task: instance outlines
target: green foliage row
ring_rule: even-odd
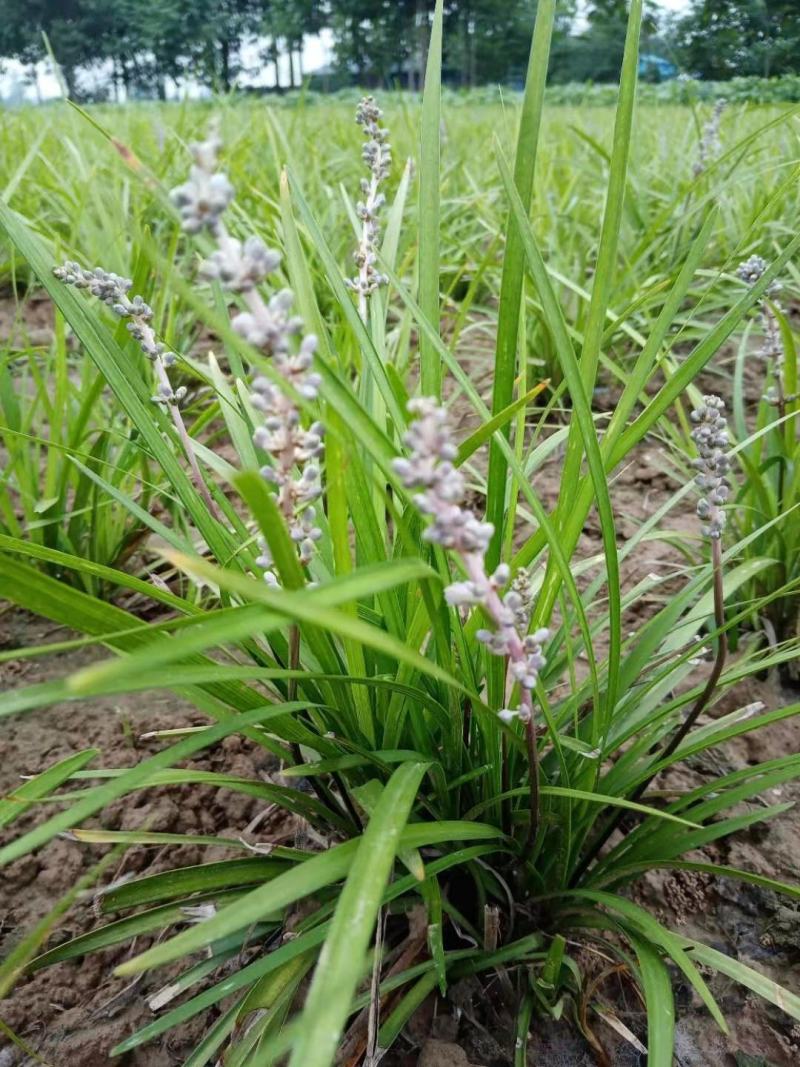
[[[724,79],[741,75],[756,75],[766,77],[798,71],[798,41],[800,37],[800,10],[794,0],[714,0],[693,0],[689,11],[676,22],[671,36],[685,69],[696,72],[709,79]]]
[[[680,78],[656,84],[644,82],[639,89],[639,100],[641,104],[655,105],[659,104],[690,105],[699,102],[711,102],[722,100],[734,104],[772,104],[800,102],[800,75],[785,74],[777,77],[739,76],[722,81]],[[569,104],[577,106],[612,106],[617,98],[617,86],[604,84],[569,83],[549,86],[547,100],[554,104]]]

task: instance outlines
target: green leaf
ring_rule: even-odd
[[[118,974],[134,974],[171,961],[207,945],[236,930],[261,920],[263,916],[288,905],[342,879],[347,874],[361,839],[356,838],[314,856],[299,866],[289,870],[266,885],[246,895],[233,906],[224,908],[213,917],[125,962],[118,969]],[[400,835],[396,848],[418,848],[428,844],[496,838],[501,836],[496,828],[481,823],[455,822],[421,823],[408,826]]]
[[[180,897],[197,893],[207,894],[212,892],[269,881],[287,871],[287,862],[269,857],[251,856],[183,867],[144,876],[111,888],[102,894],[103,910],[112,911],[164,902]]]
[[[605,734],[615,706],[618,686],[621,639],[620,577],[616,543],[615,523],[606,476],[583,375],[583,365],[579,365],[565,325],[562,311],[552,288],[545,264],[502,153],[498,153],[498,162],[527,263],[539,294],[573,404],[574,428],[571,432],[579,435],[585,451],[598,508],[606,565],[609,623],[608,677],[604,720],[594,724],[597,736]],[[570,483],[565,472],[561,487],[574,485],[575,476]],[[547,570],[553,574],[558,572],[552,564]],[[541,604],[540,612],[547,609]]]
[[[605,884],[635,876],[646,871],[660,868],[696,871],[719,877],[725,877],[755,885],[800,901],[800,887],[748,871],[724,865],[681,860],[649,861],[613,870],[601,881]]]
[[[313,962],[315,953],[311,952],[304,956],[298,957],[277,971],[264,976],[249,993],[239,1013],[241,1036],[226,1052],[226,1067],[252,1067],[256,1062],[263,1063],[271,1062],[263,1056],[265,1042],[269,1034],[279,1032],[300,984]]]
[[[0,865],[5,865],[45,843],[62,831],[70,829],[108,805],[112,801],[138,787],[155,770],[166,767],[248,726],[262,723],[286,714],[293,710],[301,710],[307,705],[299,703],[261,707],[227,719],[199,735],[192,736],[154,755],[107,784],[90,791],[84,799],[73,804],[65,811],[53,817],[0,849]]]
[[[427,765],[408,762],[397,769],[385,787],[377,806],[360,841],[334,914],[306,1000],[299,1039],[295,1043],[289,1067],[328,1067],[333,1062],[341,1033],[348,1015],[351,1001],[362,976],[366,951],[373,931],[384,889],[389,877],[400,841],[400,834],[407,820]]]
[[[185,922],[184,901],[176,904],[169,904],[147,910],[112,922],[56,946],[32,960],[27,970],[33,972],[56,963],[86,955],[116,944],[130,940],[140,935],[164,929],[171,925]],[[221,892],[213,897],[215,901],[230,899],[234,894]]]
[[[437,975],[434,969],[422,976],[401,999],[381,1025],[378,1038],[378,1045],[382,1048],[389,1048],[400,1034],[410,1018],[437,986]]]
[[[783,269],[800,248],[800,234],[796,234],[788,243],[783,250],[770,264],[758,281],[707,331],[703,332],[702,339],[688,355],[683,358],[678,368],[620,436],[608,459],[610,466],[616,466],[669,409],[672,404],[697,377],[701,370],[725,343],[747,313],[764,296],[769,285],[779,277]]]
[[[340,818],[316,798],[298,789],[217,772],[185,769],[171,769],[152,772],[134,788],[145,789],[162,786],[196,784],[208,785],[254,797],[297,814],[314,825],[331,823],[341,830],[348,830],[349,824],[344,818]],[[127,772],[123,770],[108,770],[75,775],[81,777],[118,779]],[[80,831],[87,839],[101,831]],[[200,739],[206,730],[194,731],[192,735]],[[59,799],[75,799],[75,793],[66,797],[62,794]],[[88,793],[79,793],[78,797],[85,797]]]
[[[0,551],[24,555],[34,559],[52,563],[64,568],[93,576],[122,588],[127,588],[139,593],[155,601],[177,609],[183,613],[195,613],[200,610],[195,605],[152,583],[143,580],[125,572],[72,554],[5,535],[0,534]]]
[[[282,585],[288,589],[300,589],[305,583],[296,548],[290,538],[284,517],[279,510],[274,496],[268,489],[263,478],[256,471],[244,471],[235,476],[234,483],[252,512],[267,543]]]
[[[289,941],[239,970],[235,973],[149,1024],[124,1040],[111,1050],[111,1056],[120,1055],[147,1042],[178,1025],[226,997],[258,980],[266,974],[279,969],[320,944],[324,938],[327,927],[323,925]]]
[[[128,651],[153,641],[157,633],[155,626],[144,627],[134,615],[56,580],[21,562],[0,554],[0,597],[21,605],[30,611],[76,630],[107,638],[107,643],[112,647]],[[254,690],[235,681],[218,683],[210,680],[205,685],[176,690],[213,718],[230,713],[230,707],[245,710],[263,706],[263,697]],[[55,681],[0,695],[0,715],[27,709],[70,697],[65,681]],[[256,732],[245,730],[246,735],[261,745],[264,740]],[[201,657],[198,662],[211,663]]]
[[[523,206],[523,215],[527,216],[531,202],[547,73],[556,7],[556,0],[540,0],[536,7],[536,15],[517,139],[513,180]],[[501,282],[491,411],[495,416],[512,404],[515,377],[519,319],[524,276],[524,255],[515,214],[509,212]],[[487,558],[487,567],[491,572],[500,560],[506,503],[507,459],[496,441],[492,439],[488,470],[486,519],[494,524],[495,533]]]
[[[443,0],[436,0],[431,30],[424,85],[421,126],[418,258],[419,284],[418,301],[425,317],[438,331],[439,325],[439,247],[440,221],[439,212],[440,184],[441,77]],[[422,395],[440,399],[442,386],[442,365],[435,350],[424,334],[420,339],[420,374]]]
[[[494,416],[488,419],[464,440],[459,447],[455,463],[460,466],[494,435],[496,431],[502,429],[520,409],[524,408],[547,387],[548,382],[544,381],[517,397],[510,405]],[[427,336],[424,331],[422,336]]]
[[[766,976],[720,952],[702,944],[686,938],[679,938],[685,949],[702,964],[727,976],[775,1005],[796,1020],[800,1020],[800,997]]]
[[[677,822],[689,828],[699,828],[698,824],[652,807],[620,797],[566,787],[551,786],[543,785],[540,790],[542,796],[555,796],[631,810],[672,823]],[[527,795],[529,791],[528,786],[517,787],[476,805],[466,813],[466,818],[472,818],[501,799]]]
[[[83,768],[99,754],[98,749],[88,749],[68,757],[21,785],[11,793],[0,799],[0,827],[7,825],[29,809],[36,801],[49,794],[65,782],[77,771]]]
[[[131,1036],[111,1051],[116,1055],[136,1047],[171,1029],[274,970],[280,968],[299,955],[314,948],[323,941],[329,924],[315,925],[321,917],[316,912],[310,918],[297,938],[286,943],[168,1013]],[[431,862],[427,867],[432,876],[458,865],[497,851],[497,845],[478,845],[451,853]],[[391,883],[384,895],[384,904],[399,898],[414,887],[415,879],[408,875]],[[309,922],[313,928],[308,930]],[[445,830],[450,832],[446,823]]]
[[[523,996],[519,1007],[515,1026],[516,1034],[514,1056],[514,1067],[528,1067],[528,1041],[530,1025],[533,1013],[534,1003],[533,993],[526,991]]]
[[[605,892],[582,889],[565,892],[564,897],[575,896],[582,897],[603,905],[610,911],[623,917],[626,927],[630,924],[634,932],[644,936],[652,943],[661,947],[672,959],[695,989],[717,1023],[725,1034],[729,1032],[724,1018],[706,983],[682,946],[685,940],[669,931],[643,908],[624,898]]]
[[[714,598],[713,590],[709,590],[701,597],[683,622],[671,630],[661,646],[665,653],[679,650],[690,642],[704,623],[713,616]],[[778,564],[778,560],[761,557],[753,557],[732,568],[726,569],[723,580],[724,590],[724,599],[728,600],[735,592],[767,568]]]
[[[207,1032],[185,1062],[184,1067],[206,1067],[221,1047],[235,1027],[242,1002],[241,998],[224,1012]],[[111,1050],[113,1055],[115,1050]]]
[[[290,187],[301,216],[312,238],[314,246],[323,264],[327,278],[339,307],[350,324],[359,342],[363,354],[379,390],[387,411],[397,427],[402,428],[406,423],[405,415],[399,405],[382,361],[345,285],[340,268],[293,174],[289,172]],[[325,384],[329,381],[326,375]]]
[[[308,624],[357,641],[448,685],[459,691],[465,691],[464,685],[434,662],[383,630],[328,604],[346,603],[381,588],[390,588],[422,576],[433,576],[433,572],[419,560],[387,561],[372,568],[365,568],[315,589],[298,592],[268,589],[264,583],[235,572],[214,567],[200,559],[171,555],[172,562],[189,572],[215,582],[221,587],[274,610],[274,615],[265,614],[260,623],[262,633],[277,628],[281,617]],[[85,691],[102,681],[135,675],[137,667],[145,665],[146,653],[141,658],[107,662],[81,671],[72,682],[73,691]],[[218,634],[213,628],[213,616],[191,647],[197,649],[217,643],[229,623],[224,623]],[[162,662],[169,662],[185,653],[176,642],[175,650],[161,646],[158,653]],[[476,694],[469,694],[477,706],[483,708],[483,703]]]
[[[652,946],[642,939],[629,934],[629,939],[637,955],[647,1011],[648,1039],[648,1067],[672,1067],[674,1060],[674,1044],[675,1012],[671,978],[665,964]]]
[[[429,949],[434,963],[441,995],[446,997],[447,987],[446,964],[443,937],[442,897],[439,883],[437,877],[429,877],[424,880],[421,887],[422,894],[426,905],[428,922],[427,935]]]
[[[77,293],[53,277],[54,257],[23,218],[0,200],[0,225],[10,241],[30,265],[55,305],[62,312],[98,369],[102,372],[126,413],[168,478],[183,506],[217,558],[225,559],[234,557],[237,546],[232,537],[212,515],[177,458],[180,453],[179,445],[170,446],[161,435],[165,432],[172,433],[171,424],[149,399],[152,393],[140,376],[131,373],[130,356],[117,345],[100,321],[100,306],[90,309]]]

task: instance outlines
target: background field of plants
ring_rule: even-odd
[[[687,1041],[696,1061],[767,1051],[766,1064],[791,1063],[800,1007],[791,946],[800,891],[792,848],[800,759],[796,749],[800,474],[797,334],[800,124],[790,89],[731,82],[726,108],[681,82],[636,96],[639,4],[633,3],[619,88],[544,91],[553,3],[540,4],[525,94],[439,92],[442,4],[432,28],[425,95],[381,95],[393,155],[375,252],[387,284],[360,301],[345,286],[363,230],[361,132],[353,120],[356,95],[292,97],[279,107],[230,95],[202,103],[83,107],[67,103],[0,115],[0,597],[5,598],[0,713],[11,747],[0,857],[13,924],[0,974],[2,1032],[18,1061],[85,1051],[87,1000],[64,992],[87,961],[112,985],[87,1016],[106,1020],[90,1048],[140,1063],[328,1065],[417,1055],[425,1011],[467,1021],[460,1040],[486,1031],[514,1067],[545,1053],[550,1026],[577,1035],[571,1062],[668,1064]],[[527,597],[518,637],[546,626],[530,724],[513,718],[521,690],[479,628],[499,623],[486,597],[466,607],[445,593],[475,561],[425,537],[428,520],[396,460],[411,450],[409,399],[424,395],[445,406],[454,446],[442,449],[465,477],[459,505],[496,526],[483,565],[501,591],[513,576]],[[281,267],[259,283],[268,296],[290,286],[304,332],[316,334],[318,384],[300,395],[275,376],[276,361],[230,327],[243,299],[197,271],[221,231],[184,232],[168,192],[183,181],[213,119],[222,135],[219,164],[237,191],[224,216],[228,232],[281,250]],[[300,561],[261,468],[270,464],[251,395],[260,374],[287,391],[302,426],[325,425],[317,554]],[[152,307],[157,336],[174,355],[187,438],[169,402],[152,403],[152,369],[118,318],[52,274],[64,259],[122,274]],[[729,410],[730,502],[722,546],[711,548],[694,513],[692,412],[713,392]],[[718,1026],[717,1044],[684,1027],[702,1006]],[[22,928],[32,871],[48,885]],[[38,1032],[30,1022],[56,1000],[60,1020]],[[274,561],[278,587],[263,582],[262,536]],[[741,1029],[757,996],[759,1028]],[[752,278],[738,266],[762,256]]]

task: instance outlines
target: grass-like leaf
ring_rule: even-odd
[[[425,771],[425,764],[407,763],[396,770],[384,789],[359,845],[337,905],[303,1009],[304,1026],[294,1047],[290,1063],[292,1067],[327,1067],[333,1061],[341,1032],[348,1014],[351,999],[362,976],[365,953],[374,927],[385,884],[388,879],[400,841],[400,834],[408,818],[421,779]]]

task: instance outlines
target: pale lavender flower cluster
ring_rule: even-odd
[[[254,432],[254,441],[272,460],[260,470],[264,478],[277,487],[277,498],[302,564],[309,564],[321,534],[313,502],[322,494],[318,461],[324,449],[322,425],[317,421],[305,429],[294,394],[313,401],[317,398],[322,379],[312,368],[318,338],[311,334],[303,336],[303,319],[291,313],[295,294],[284,288],[265,300],[256,287],[280,266],[281,254],[268,248],[257,235],[241,241],[229,235],[222,217],[235,192],[225,176],[217,170],[220,137],[213,126],[206,141],[191,146],[195,161],[189,181],[171,193],[181,211],[184,229],[191,233],[206,225],[216,238],[218,247],[199,267],[203,278],[219,281],[227,290],[241,294],[246,308],[233,316],[232,326],[248,343],[271,356],[273,367],[288,389],[261,375],[253,380],[251,402],[263,417],[263,424]],[[262,539],[257,563],[264,571],[265,580],[272,585],[278,584],[268,546]],[[217,190],[220,194],[216,200],[207,196],[208,190]]]
[[[739,264],[736,272],[738,277],[750,286],[755,285],[767,270],[768,264],[764,257],[754,254]],[[766,292],[767,296],[773,296],[780,292],[781,286],[777,280],[773,280],[767,288]]]
[[[132,284],[131,280],[98,267],[91,270],[82,269],[75,261],[66,261],[63,266],[54,268],[53,274],[65,284],[86,290],[109,306],[118,317],[131,320],[127,323],[127,329],[138,342],[143,353],[153,363],[157,380],[157,393],[152,397],[153,401],[165,407],[178,404],[184,399],[187,389],[183,386],[173,391],[166,369],[174,364],[175,356],[158,340],[152,327],[153,310],[138,294],[131,299],[128,294]]]
[[[767,361],[772,360],[777,385],[769,388],[763,398],[770,404],[782,406],[788,398],[784,395],[783,380],[783,368],[785,360],[785,353],[778,320],[765,298],[759,306],[763,336],[762,346],[757,355]],[[768,264],[762,256],[753,255],[740,264],[736,272],[738,277],[749,286],[754,286],[767,269]],[[782,288],[778,281],[774,280],[766,289],[765,297],[775,301]]]
[[[218,125],[215,121],[210,128],[205,141],[191,143],[189,147],[194,160],[188,180],[173,190],[171,195],[180,213],[182,228],[189,233],[198,233],[205,227],[216,234],[221,217],[234,197],[234,189],[226,175],[217,169],[217,156],[222,142],[219,134]]]
[[[258,236],[250,236],[243,242],[227,235],[224,241],[201,266],[201,272],[208,280],[219,280],[229,291],[244,293],[249,291],[277,269],[280,264],[280,253],[270,250]]]
[[[714,540],[720,540],[725,524],[725,514],[722,507],[729,497],[729,487],[726,479],[729,469],[727,421],[724,414],[724,401],[716,395],[703,396],[703,403],[690,414],[695,427],[691,435],[698,449],[699,458],[692,462],[698,472],[694,480],[702,492],[697,505],[697,514],[707,525],[703,527],[703,534]]]
[[[726,105],[724,100],[718,99],[715,103],[710,117],[704,126],[698,147],[698,158],[693,167],[695,178],[702,174],[718,155],[722,147],[719,133],[721,117]]]
[[[361,179],[362,200],[357,203],[356,212],[362,224],[361,240],[353,256],[359,273],[353,278],[346,281],[347,286],[358,294],[363,314],[366,298],[381,286],[388,283],[388,278],[376,268],[380,227],[379,213],[385,202],[385,197],[379,187],[389,173],[391,165],[391,146],[387,140],[388,132],[380,123],[382,112],[372,96],[366,96],[359,103],[356,113],[356,121],[364,129],[366,141],[361,155],[370,172],[370,178]]]
[[[493,654],[508,657],[509,678],[520,685],[520,706],[514,709],[504,708],[498,713],[505,722],[517,718],[526,723],[531,722],[533,711],[531,691],[535,688],[538,674],[545,664],[541,646],[550,634],[545,628],[528,635],[531,614],[532,597],[527,573],[520,572],[504,596],[500,591],[510,583],[510,568],[502,563],[491,576],[486,573],[485,557],[494,529],[493,524],[481,521],[463,504],[466,488],[463,476],[454,464],[457,452],[449,428],[446,410],[430,397],[410,401],[409,410],[414,416],[404,439],[410,456],[394,460],[394,468],[406,488],[423,490],[414,497],[417,508],[433,520],[424,533],[424,538],[460,554],[466,573],[466,579],[452,584],[444,591],[447,602],[454,607],[481,605],[496,625],[494,630],[479,630],[477,636]]]
[[[316,421],[306,428],[301,425],[300,412],[292,399],[279,387],[264,377],[257,377],[253,382],[252,404],[264,417],[264,423],[255,431],[254,442],[272,458],[272,463],[261,468],[262,477],[277,486],[279,506],[287,521],[292,539],[296,542],[301,563],[306,564],[312,559],[316,541],[321,537],[321,530],[315,525],[316,513],[312,503],[322,494],[318,461],[324,449],[322,424]],[[316,337],[309,335],[303,339],[296,354],[280,351],[275,352],[275,365],[280,374],[310,400],[317,396],[318,378],[308,372],[316,346]],[[272,562],[263,543],[259,565],[269,571]],[[268,572],[267,580],[274,584]]]

